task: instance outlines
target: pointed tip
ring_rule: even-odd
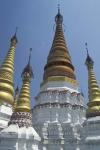
[[[58,12],[55,18],[55,22],[58,23],[58,22],[61,23],[63,22],[63,17],[60,12],[60,4],[58,4]]]
[[[87,53],[87,56],[89,56],[88,45],[86,41],[85,45]]]
[[[29,76],[33,78],[34,77],[32,69],[30,62],[31,60],[31,56],[32,48],[30,48],[30,51],[28,63],[24,69],[21,75],[23,78],[24,74],[30,73],[29,74],[31,75]]]
[[[17,38],[17,36],[16,36],[18,31],[18,27],[17,26],[14,34],[12,38],[11,37],[11,41],[15,40],[17,44],[18,41]]]
[[[32,48],[30,48],[30,51],[28,64],[30,65],[31,58]]]
[[[87,53],[86,63],[84,64],[88,65],[90,64],[93,65],[94,63],[94,62],[90,56],[89,53],[88,49],[88,45],[86,41],[85,45]]]
[[[58,14],[60,14],[60,4],[58,4]]]
[[[14,36],[16,37],[18,31],[18,27],[17,26],[15,32]]]

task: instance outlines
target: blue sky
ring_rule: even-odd
[[[54,23],[54,18],[57,13],[57,4],[59,3],[61,6],[61,12],[64,18],[65,32],[65,36],[66,40],[72,60],[74,67],[75,65],[77,80],[79,81],[80,87],[83,91],[87,102],[87,94],[88,96],[87,87],[87,72],[86,68],[84,64],[86,56],[85,45],[84,43],[87,42],[89,51],[91,56],[95,62],[94,68],[99,85],[100,83],[100,75],[99,77],[100,72],[99,68],[100,54],[100,0],[81,0],[83,1],[77,0],[38,0],[0,0],[0,64],[8,51],[9,46],[9,42],[12,35],[14,34],[16,26],[19,28],[17,36],[18,38],[18,42],[16,50],[15,59],[15,86],[21,86],[21,77],[20,77],[22,70],[26,64],[28,59],[29,52],[29,48],[32,47],[33,51],[32,52],[32,59],[31,61],[34,73],[34,79],[31,85],[31,102],[33,106],[34,102],[34,98],[39,91],[39,87],[42,80],[43,74],[43,70],[51,46],[54,33],[53,27],[55,22]]]

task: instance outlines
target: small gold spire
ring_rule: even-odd
[[[94,63],[92,59],[89,55],[87,46],[87,42],[85,45],[86,45],[87,55],[86,61],[85,63],[87,67],[88,71],[88,91],[89,97],[88,95],[89,101],[87,105],[88,105],[87,113],[86,116],[89,117],[97,116],[100,115],[100,89],[97,82],[93,69],[93,67]]]
[[[17,102],[19,94],[19,90],[18,85],[15,91],[15,94],[13,107],[13,113],[15,111],[17,104]]]
[[[22,86],[19,96],[17,103],[17,106],[15,110],[17,112],[30,112],[30,108],[31,110],[30,105],[30,83],[32,76],[33,78],[33,74],[32,67],[30,65],[31,53],[32,49],[30,49],[30,52],[29,59],[28,63],[24,69],[21,76],[22,76],[23,83]]]
[[[0,102],[5,102],[10,104],[13,105],[14,99],[14,90],[13,83],[14,67],[14,60],[15,50],[17,42],[16,31],[14,35],[11,39],[10,48],[5,59],[4,60],[4,61],[0,67]]]
[[[72,64],[70,55],[68,51],[68,48],[67,48],[63,32],[62,23],[63,25],[63,17],[60,12],[60,6],[58,6],[58,12],[55,18],[56,26],[55,34],[52,45],[50,52],[47,59],[47,63],[44,69],[43,83],[44,82],[45,82],[51,77],[56,77],[54,78],[61,76],[66,77],[68,78],[76,81],[76,78],[74,72],[74,66]]]

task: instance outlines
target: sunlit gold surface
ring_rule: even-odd
[[[20,112],[30,112],[31,108],[30,107],[30,83],[31,79],[33,76],[32,67],[30,65],[30,59],[31,55],[30,53],[29,60],[29,61],[27,65],[24,69],[22,73],[22,78],[23,82],[21,90],[19,96],[17,103],[17,105],[15,111]]]
[[[78,86],[78,82],[77,81],[67,77],[59,76],[54,76],[50,77],[47,77],[49,78],[45,81],[41,83],[41,86],[48,82],[48,81],[59,82],[60,81],[69,83],[73,85],[74,86]]]
[[[20,93],[18,100],[17,105],[15,112],[16,111],[29,112],[30,110],[30,80],[25,79],[24,81],[23,79],[23,83]]]
[[[14,113],[17,106],[17,101],[15,100],[13,104],[13,111]]]
[[[15,91],[15,94],[13,106],[13,111],[14,113],[17,106],[17,104],[19,93],[19,91],[18,86]]]
[[[14,99],[13,95],[14,93],[13,82],[14,66],[14,57],[15,51],[17,40],[15,36],[11,39],[11,43],[10,48],[6,57],[0,68],[0,101],[10,103],[8,104],[13,104]]]
[[[49,77],[50,78],[56,76],[62,76],[70,78],[75,81],[76,81],[76,78],[74,72],[74,68],[72,64],[70,55],[68,51],[68,48],[67,48],[63,32],[62,23],[63,19],[62,15],[58,12],[57,16],[55,17],[56,23],[55,35],[53,41],[51,49],[47,59],[47,63],[44,69],[44,73],[43,80],[44,80],[43,82],[47,81]]]
[[[88,71],[88,82],[89,96],[89,104],[88,102],[87,106],[88,104],[87,115],[91,116],[91,114],[98,115],[96,114],[100,113],[100,89],[96,80],[95,73],[94,75],[93,68],[93,64],[89,63],[91,64],[88,63],[87,65]]]

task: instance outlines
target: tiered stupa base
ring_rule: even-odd
[[[86,117],[87,118],[93,117],[100,116],[100,111],[96,111],[98,112],[87,112]]]
[[[82,139],[81,140],[81,144],[80,142],[81,146],[81,150],[86,150],[90,149],[91,150],[100,150],[100,116],[95,116],[97,117],[91,117],[86,120],[83,125],[83,130],[81,134]]]
[[[12,124],[16,124],[20,127],[32,127],[32,114],[29,112],[14,112],[11,117],[11,119],[9,123],[7,124],[10,125]]]
[[[10,104],[4,103],[2,104],[0,104],[0,130],[1,130],[7,127],[9,121],[12,114],[12,106]]]
[[[15,150],[39,150],[39,147],[38,146],[41,139],[39,135],[37,133],[32,126],[32,117],[31,113],[27,112],[15,112],[14,114],[13,112],[11,119],[7,128],[3,129],[0,133],[0,150],[6,150],[10,149]]]

